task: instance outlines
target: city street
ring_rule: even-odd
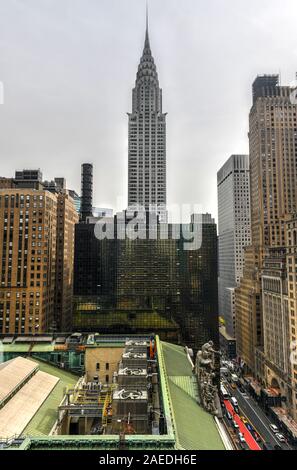
[[[225,384],[226,388],[228,388],[229,393],[237,399],[240,411],[240,415],[244,415],[249,421],[254,428],[258,433],[264,442],[269,443],[273,446],[278,445],[284,450],[294,450],[289,444],[280,442],[272,431],[269,426],[271,422],[264,412],[257,403],[251,396],[246,393],[242,393],[238,388],[234,389],[228,385]]]
[[[245,449],[256,450],[261,450],[261,448],[252,435],[246,427],[240,418],[238,414],[236,414],[232,406],[229,401],[230,400],[224,400],[225,406],[226,408],[233,418],[233,420],[237,423],[239,432],[243,435],[246,442],[243,444],[241,444],[241,447]],[[237,437],[235,437],[236,433],[234,431],[234,435],[235,439],[237,439]],[[231,422],[227,423],[230,428],[230,423]]]

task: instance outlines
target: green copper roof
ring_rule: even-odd
[[[173,419],[173,425],[176,437],[176,446],[178,449],[193,450],[224,450],[225,448],[221,439],[215,422],[213,416],[206,412],[196,401],[196,387],[195,380],[192,374],[192,369],[183,347],[174,345],[164,342],[160,342],[161,350],[159,353],[163,358],[167,379],[169,395],[169,400],[171,404]]]
[[[1,351],[5,352],[6,353],[24,353],[29,352],[30,348],[32,352],[50,352],[54,351],[54,344],[51,343],[47,344],[34,344],[31,349],[31,343],[27,342],[28,343],[14,343],[16,342],[9,344],[5,344],[1,343]]]
[[[48,436],[48,435],[53,427],[57,418],[57,409],[64,396],[65,388],[70,385],[74,386],[78,379],[76,375],[70,373],[32,358],[29,359],[38,363],[40,370],[57,377],[60,379],[58,383],[25,429],[22,435],[35,437]]]
[[[223,450],[224,446],[221,439],[213,416],[204,411],[197,402],[197,383],[192,373],[192,369],[183,347],[163,342],[156,336],[160,378],[163,406],[167,424],[167,435],[126,435],[126,447],[136,449],[168,449],[172,448],[190,450]],[[97,436],[49,436],[57,418],[57,409],[62,400],[66,387],[74,385],[77,381],[77,376],[40,361],[30,358],[39,364],[41,370],[60,378],[56,386],[25,429],[22,436],[31,438],[25,440],[19,449],[106,449],[104,450],[119,448],[119,436],[115,435]]]

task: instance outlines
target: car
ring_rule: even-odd
[[[240,416],[241,419],[244,424],[247,424],[248,422],[248,421],[245,416]]]
[[[234,428],[237,429],[239,428],[239,426],[235,420],[233,420],[232,423]]]
[[[249,431],[252,432],[254,431],[254,429],[250,423],[246,423],[246,426]]]
[[[254,430],[253,431],[253,435],[255,439],[257,442],[261,442],[262,440],[259,434]]]
[[[231,420],[232,420],[232,416],[230,412],[228,410],[226,414],[228,419]]]
[[[277,426],[271,423],[270,422],[270,426],[269,424],[271,430],[272,430],[274,434],[279,433],[279,430]]]
[[[277,433],[275,434],[277,438],[280,442],[286,442],[286,440],[284,436],[280,433]]]
[[[236,389],[237,387],[235,383],[232,383],[231,385],[232,389]]]
[[[241,443],[245,443],[246,442],[244,436],[240,431],[238,434],[238,437]]]

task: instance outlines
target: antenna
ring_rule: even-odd
[[[148,0],[146,2],[146,29],[148,32]]]

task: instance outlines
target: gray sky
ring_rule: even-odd
[[[80,190],[80,163],[89,161],[94,163],[95,205],[115,208],[118,196],[123,195],[126,205],[127,191],[127,112],[131,110],[131,93],[143,47],[145,28],[145,0],[0,0],[0,80],[4,85],[4,104],[0,106],[0,176],[13,176],[14,169],[40,167],[46,179],[65,175],[69,187]],[[163,109],[168,112],[167,129],[168,203],[189,203],[202,204],[203,210],[216,215],[216,172],[231,153],[248,153],[248,116],[251,100],[251,83],[258,73],[281,73],[283,84],[294,81],[297,64],[297,0],[150,0],[150,38],[163,92]]]

